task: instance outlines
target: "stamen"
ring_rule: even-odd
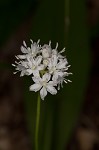
[[[38,45],[40,41],[40,38],[37,42]]]
[[[12,73],[15,74],[19,71],[15,72]]]
[[[58,47],[58,43],[57,41],[55,49],[59,48]]]
[[[14,57],[19,60],[19,57],[17,56]]]
[[[14,62],[18,65],[21,63],[16,61]]]
[[[65,80],[64,78],[64,82],[67,84],[66,78]]]
[[[33,40],[31,38],[30,40],[33,45]]]
[[[68,79],[67,81],[69,82],[73,82],[72,81]]]
[[[49,46],[51,46],[51,39],[49,42]]]
[[[71,65],[66,66],[69,68]]]
[[[60,51],[59,54],[65,52],[65,48],[62,48],[64,49]]]
[[[15,67],[17,65],[13,64],[11,65]]]
[[[23,41],[23,45],[26,47],[27,47],[26,43],[27,42]]]

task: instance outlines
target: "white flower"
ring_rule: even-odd
[[[35,76],[35,72],[39,72],[39,71],[44,69],[44,65],[42,63],[41,65],[42,57],[43,56],[38,56],[38,57],[34,59],[35,58],[27,57],[28,63],[27,62],[28,68],[27,70],[26,70],[28,74],[29,75],[34,74]]]
[[[55,55],[54,54],[51,58],[49,63],[48,66],[49,73],[53,75],[52,79],[55,80],[57,80],[59,75],[60,76],[62,77],[64,75],[64,71],[69,68],[67,67],[69,66],[65,66],[67,65],[67,60],[66,59],[62,59],[59,61],[57,56]]]
[[[21,53],[22,51],[23,55],[18,55],[17,58],[22,59],[26,59],[28,57],[35,57],[39,52],[40,54],[40,49],[41,47],[39,45],[40,40],[37,41],[37,44],[35,41],[34,44],[32,40],[30,40],[31,42],[31,47],[27,47],[26,43],[25,42],[24,40],[23,42],[23,46],[21,46]]]
[[[57,59],[62,59],[66,57],[64,56],[62,56],[61,53],[65,52],[65,48],[63,48],[59,53],[57,49],[58,47],[58,43],[56,43],[56,45],[55,49],[52,50],[52,55],[55,55],[59,58]]]
[[[27,67],[28,69],[27,62],[23,61],[17,62],[15,60],[15,64],[13,64],[11,65],[17,68],[15,68],[16,72],[13,73],[16,74],[17,72],[21,72],[20,76],[28,75],[26,71]]]
[[[21,72],[20,75],[21,76],[27,75],[27,76],[31,75],[34,83],[30,87],[30,91],[36,91],[34,92],[40,91],[40,96],[43,101],[47,94],[47,91],[53,95],[57,93],[57,90],[59,90],[61,86],[62,88],[65,81],[65,83],[72,82],[66,77],[73,73],[69,73],[68,70],[70,66],[68,63],[67,58],[61,54],[65,51],[65,48],[59,52],[58,51],[58,42],[53,50],[51,47],[51,41],[49,41],[49,44],[44,44],[43,46],[39,45],[39,39],[37,43],[30,40],[31,42],[31,46],[29,47],[28,48],[24,40],[23,42],[23,46],[21,46],[21,52],[24,54],[15,56],[18,61],[19,62],[15,61],[15,64],[11,64],[15,67],[16,72],[13,73],[16,74],[17,72]]]
[[[44,74],[42,78],[40,77],[37,78],[35,77],[32,78],[35,83],[34,84],[30,86],[30,91],[35,91],[36,92],[40,90],[40,95],[42,100],[44,100],[44,99],[47,94],[47,92],[52,93],[50,94],[54,95],[58,92],[57,91],[54,86],[55,86],[54,82],[53,81],[49,81],[51,77],[51,75],[47,73],[45,74]]]
[[[43,63],[45,67],[47,67],[49,63],[49,59],[43,59]]]
[[[49,45],[45,44],[42,48],[42,55],[44,59],[49,58],[51,55],[52,50],[51,47],[51,42],[49,40]]]
[[[58,76],[57,80],[58,90],[60,90],[60,85],[63,89],[63,82],[68,83],[69,82],[73,82],[71,80],[64,78],[67,76],[73,73],[66,73],[64,72],[63,76]]]

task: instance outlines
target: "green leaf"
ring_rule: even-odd
[[[68,59],[71,65],[71,69],[70,69],[73,73],[72,78],[71,76],[72,83],[70,84],[64,85],[64,88],[60,96],[60,100],[59,117],[57,123],[56,122],[57,126],[56,137],[57,137],[55,149],[60,150],[65,149],[65,147],[69,139],[73,129],[73,127],[75,127],[77,119],[81,110],[84,99],[85,93],[87,87],[88,79],[88,75],[90,67],[90,57],[88,41],[88,31],[86,23],[86,10],[85,1],[81,0],[82,1],[77,0],[75,1],[71,0],[69,4],[70,8],[69,9],[69,16],[66,14],[69,18],[69,22],[70,22],[68,34],[67,45],[67,51],[66,51]],[[66,0],[66,4],[68,4],[68,0]]]

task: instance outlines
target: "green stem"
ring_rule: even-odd
[[[36,124],[35,137],[35,150],[38,150],[38,138],[39,128],[40,114],[40,99],[41,101],[40,96],[38,92],[37,106],[37,113],[36,120]]]

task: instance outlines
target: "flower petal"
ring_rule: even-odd
[[[38,70],[36,69],[37,70],[33,70],[33,74],[35,78],[36,77],[40,78],[40,75]]]
[[[26,43],[27,42],[23,41],[23,45],[26,47],[27,47]]]
[[[32,43],[31,46],[32,54],[36,53],[37,49],[37,44],[36,43]]]
[[[45,87],[43,87],[40,91],[40,95],[42,100],[44,100],[45,96],[47,95],[47,91]]]
[[[38,56],[35,61],[36,61],[36,64],[39,65],[40,64],[42,60],[42,56]]]
[[[53,86],[48,84],[46,88],[47,88],[47,91],[53,95],[57,94],[57,90],[56,90],[54,86],[53,88]]]
[[[17,55],[18,58],[22,59],[26,59],[26,55]]]
[[[21,52],[24,53],[28,53],[27,49],[23,46],[21,46]]]
[[[57,65],[57,69],[61,69],[66,68],[67,62],[66,60],[62,60],[64,61],[60,61]]]
[[[36,68],[39,70],[44,70],[44,65],[42,64]]]
[[[40,76],[33,76],[32,78],[35,83],[40,83],[41,79]]]
[[[30,75],[33,73],[32,69],[27,69],[26,72],[29,76]]]
[[[47,83],[50,79],[51,75],[49,73],[45,73],[42,78],[44,82],[45,80]]]
[[[57,80],[60,75],[61,78],[64,74],[64,72],[60,71],[61,72],[57,71],[53,74],[52,80],[55,81]]]
[[[49,81],[48,84],[52,86],[57,86],[58,82],[57,84],[57,80],[53,81]]]
[[[58,73],[57,72],[53,74],[52,79],[54,81],[56,81],[58,78]]]
[[[36,92],[40,90],[42,86],[43,85],[41,85],[37,83],[32,85],[29,87],[30,92],[31,91],[35,91]]]
[[[25,75],[25,71],[21,71],[20,76],[21,77]]]
[[[52,62],[53,66],[56,66],[57,64],[58,59],[56,55],[52,55]]]

